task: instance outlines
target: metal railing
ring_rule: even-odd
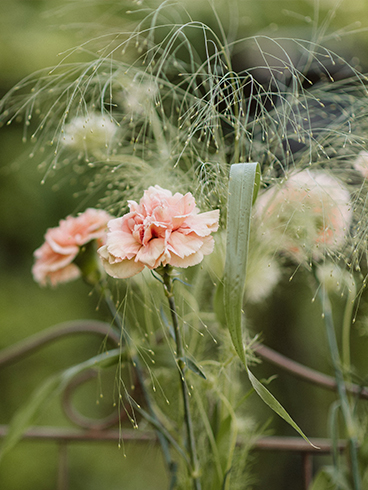
[[[117,411],[103,419],[95,420],[84,416],[76,410],[72,403],[72,394],[77,387],[91,378],[93,372],[87,371],[72,379],[64,391],[62,398],[62,405],[66,416],[79,428],[67,428],[42,426],[32,427],[23,434],[22,439],[27,439],[55,441],[59,444],[58,481],[57,490],[68,490],[68,446],[72,443],[91,441],[109,441],[116,442],[123,438],[125,442],[132,441],[146,443],[156,441],[156,433],[152,431],[139,431],[131,429],[120,429],[112,428],[119,423],[119,415]],[[67,336],[79,334],[94,334],[110,340],[117,347],[120,342],[120,336],[106,323],[98,321],[83,321],[59,324],[14,345],[0,351],[0,369],[20,360],[54,341]],[[303,488],[307,490],[313,477],[313,456],[331,453],[333,449],[331,440],[323,438],[314,438],[310,439],[315,448],[299,437],[286,437],[271,436],[260,438],[254,442],[253,451],[279,451],[299,453],[302,460]],[[255,353],[264,360],[277,366],[294,376],[328,390],[337,391],[335,379],[296,362],[259,343],[254,346]],[[368,389],[349,383],[346,387],[347,391],[368,400]],[[4,437],[8,431],[8,425],[0,425],[0,437]],[[346,441],[339,440],[337,449],[342,452],[346,449]]]

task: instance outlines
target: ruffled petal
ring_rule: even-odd
[[[179,193],[173,194],[169,191],[157,186],[147,189],[138,204],[134,201],[129,201],[130,212],[123,217],[109,221],[108,226],[109,230],[105,248],[98,249],[106,271],[115,277],[129,277],[142,270],[144,266],[153,269],[161,265],[174,265],[180,267],[186,267],[199,263],[213,248],[213,240],[209,235],[218,229],[219,210],[200,214],[191,192],[184,195]],[[117,266],[121,272],[113,271]],[[131,272],[126,272],[125,268]]]
[[[67,266],[57,270],[53,272],[48,272],[45,283],[49,281],[52,286],[55,286],[60,283],[70,282],[70,281],[78,279],[81,275],[81,270],[74,264],[72,263]]]
[[[189,255],[182,257],[179,256],[174,253],[171,254],[171,257],[169,262],[171,266],[185,268],[196,265],[202,261],[205,255],[209,255],[213,251],[214,245],[214,241],[213,237],[209,236],[202,239],[202,245],[199,250]]]
[[[178,256],[183,258],[192,254],[198,251],[202,247],[203,243],[203,238],[198,237],[195,233],[185,235],[177,231],[171,234],[168,240],[168,250]]]
[[[133,276],[139,273],[144,269],[144,265],[136,262],[135,263],[134,259],[128,260],[123,260],[120,262],[113,264],[113,265],[103,259],[103,266],[107,274],[108,274],[112,277],[119,279],[125,279]]]
[[[154,268],[158,266],[160,262],[160,259],[163,255],[165,251],[165,240],[162,238],[158,238],[156,239],[152,239],[145,247],[141,247],[137,255],[135,260],[144,264],[151,268]]]
[[[175,267],[185,268],[199,264],[203,259],[203,255],[200,250],[197,252],[183,258],[180,257],[172,253],[169,264]]]
[[[68,255],[72,254],[73,255],[78,255],[79,247],[75,243],[74,239],[69,233],[65,236],[62,230],[56,228],[52,228],[54,229],[49,229],[46,233],[45,237],[45,241],[51,248],[55,253],[59,254]]]
[[[184,224],[182,225],[181,230],[184,233],[189,233],[194,232],[199,236],[204,237],[209,235],[213,232],[217,231],[219,226],[219,210],[215,210],[203,213],[195,215],[191,215],[186,219]]]
[[[137,241],[133,235],[120,231],[116,231],[108,234],[108,238],[106,243],[109,253],[121,260],[126,259],[130,259],[134,257],[138,252],[143,245],[138,241]]]

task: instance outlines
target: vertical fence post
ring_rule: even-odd
[[[68,490],[69,486],[69,480],[68,457],[68,444],[66,441],[62,441],[59,445],[58,469],[58,479],[57,490]]]
[[[311,483],[313,475],[313,467],[312,454],[309,452],[306,452],[302,453],[303,474],[304,486],[304,490],[308,490],[309,487]]]

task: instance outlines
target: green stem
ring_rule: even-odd
[[[356,287],[354,279],[351,288],[348,288],[348,293],[343,320],[342,333],[342,364],[346,372],[350,372],[350,334],[352,319],[352,315],[354,303],[356,296]]]
[[[141,388],[151,421],[156,429],[157,437],[162,449],[163,454],[170,476],[169,489],[173,489],[176,485],[177,473],[177,463],[172,460],[170,452],[169,443],[173,441],[160,429],[161,425],[152,405],[150,397],[145,387],[143,373],[139,357],[135,354],[132,354],[131,360]],[[118,312],[112,300],[111,301],[110,291],[105,287],[101,285],[100,290],[113,318],[114,322],[120,331],[125,344],[129,347],[130,341],[126,331],[126,325],[124,325]]]
[[[358,461],[357,448],[358,444],[355,425],[352,414],[347,394],[343,375],[338,347],[333,320],[331,305],[325,286],[322,283],[318,293],[321,301],[328,342],[335,374],[336,383],[341,404],[342,412],[347,429],[347,433],[349,442],[351,466],[354,487],[354,490],[361,490],[361,485]]]
[[[168,299],[174,330],[176,345],[176,360],[178,368],[183,399],[184,411],[184,418],[186,426],[188,444],[191,466],[191,476],[193,484],[193,488],[196,490],[201,490],[201,485],[199,477],[199,460],[198,460],[193,426],[190,409],[189,398],[189,393],[185,376],[186,367],[185,362],[185,353],[178,318],[173,291],[173,283],[171,275],[172,268],[170,265],[166,265],[160,272],[164,283],[165,294]]]

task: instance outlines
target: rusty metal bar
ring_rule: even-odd
[[[87,381],[97,376],[96,370],[89,370],[84,372],[83,372],[73,378],[66,387],[62,395],[62,407],[64,412],[68,419],[81,428],[95,430],[103,430],[115,426],[124,418],[125,412],[120,415],[117,408],[109,415],[103,418],[95,419],[83,415],[73,406],[72,397],[74,390]]]
[[[142,432],[134,429],[126,429],[122,430],[116,429],[92,430],[84,430],[64,427],[44,426],[34,426],[25,432],[22,437],[24,439],[30,439],[50,441],[56,441],[68,443],[70,442],[103,441],[108,442],[110,441],[118,443],[119,440],[141,442],[154,442],[157,440],[155,431],[146,431]],[[5,436],[8,431],[8,425],[0,425],[0,438]]]
[[[31,354],[46,345],[60,338],[75,334],[90,333],[109,338],[115,345],[120,345],[120,333],[111,324],[99,321],[91,320],[82,320],[80,321],[66,322],[62,323],[43,331],[0,351],[0,368],[10,364],[19,360],[25,356]],[[337,390],[335,379],[303,365],[284,356],[260,343],[254,344],[254,351],[264,360],[271,363],[288,372],[294,376],[332,391]],[[347,384],[346,388],[348,392],[352,393],[362,398],[368,399],[368,388],[353,384]]]
[[[26,356],[31,354],[46,345],[54,341],[66,336],[78,334],[95,334],[100,336],[109,338],[115,345],[119,345],[120,341],[120,333],[108,323],[92,320],[79,320],[81,321],[66,322],[58,324],[0,351],[0,368],[18,361]]]
[[[40,426],[31,428],[23,434],[23,439],[33,439],[47,441],[54,441],[60,443],[58,479],[58,490],[68,490],[68,463],[67,459],[68,444],[74,442],[114,442],[118,444],[121,439],[125,441],[146,442],[158,442],[156,432],[151,430],[142,432],[131,429],[116,429],[108,428],[117,423],[116,413],[100,421],[91,421],[72,410],[71,403],[71,396],[75,388],[90,377],[88,372],[73,380],[64,392],[63,405],[68,417],[78,423],[81,428],[44,427]],[[61,323],[14,345],[0,351],[0,368],[15,362],[36,351],[48,344],[65,336],[88,333],[96,334],[109,339],[116,345],[120,345],[120,332],[110,324],[98,321],[81,321]],[[283,451],[298,452],[302,458],[304,489],[307,490],[313,477],[313,454],[327,454],[332,452],[333,446],[329,439],[321,438],[311,439],[313,446],[299,437],[282,437],[273,436],[260,438],[254,442],[253,449],[257,451]],[[256,344],[254,350],[262,359],[275,365],[296,377],[333,391],[337,389],[335,379],[296,362],[261,344]],[[349,383],[346,390],[362,398],[368,399],[368,388]],[[346,440],[339,440],[337,447],[339,451],[344,451],[347,446]],[[0,425],[0,438],[5,436],[8,430],[8,425]]]
[[[59,454],[58,469],[58,473],[57,490],[68,490],[69,486],[69,479],[68,456],[68,446],[67,442],[63,441],[59,445]]]
[[[286,371],[295,377],[299,378],[316,385],[331,391],[337,391],[337,385],[335,380],[333,377],[320,373],[320,372],[305,366],[284,356],[258,342],[254,347],[254,352],[258,354],[262,359]],[[361,398],[368,399],[368,388],[350,383],[346,383],[346,389],[347,391],[360,397]]]
[[[308,452],[302,453],[303,477],[304,489],[304,490],[308,490],[312,481],[313,477],[313,462],[311,453]]]
[[[333,448],[333,446],[329,438],[309,438],[310,442],[316,447],[311,446],[308,442],[301,438],[297,437],[268,436],[257,439],[253,447],[258,450],[267,450],[272,451],[276,450],[281,451],[293,451],[302,453],[327,454],[331,452]],[[347,445],[347,441],[341,439],[338,443],[338,450],[343,451]]]
[[[86,430],[48,426],[35,426],[26,431],[23,435],[23,439],[28,439],[51,440],[68,442],[97,441],[119,441],[121,438],[127,441],[146,442],[155,442],[157,439],[155,431],[146,431],[142,432],[138,430],[130,429]],[[268,451],[279,451],[321,454],[327,454],[331,452],[333,448],[330,439],[324,438],[311,438],[310,440],[316,447],[312,446],[302,438],[296,437],[269,436],[260,438],[255,441],[253,446],[255,450]],[[5,436],[8,429],[8,425],[0,425],[0,438]],[[339,451],[345,450],[347,443],[345,440],[340,440],[337,446]]]
[[[67,448],[69,443],[78,442],[114,442],[118,444],[122,439],[126,442],[131,441],[138,443],[158,443],[156,431],[146,431],[142,432],[134,429],[123,429],[85,430],[69,428],[37,426],[30,429],[22,435],[23,440],[32,439],[43,441],[59,441],[60,445],[58,480],[58,490],[68,490],[68,473]],[[312,459],[313,455],[330,454],[333,450],[333,446],[330,440],[325,438],[314,438],[310,440],[315,447],[311,446],[307,441],[297,437],[285,437],[272,436],[268,437],[262,437],[255,441],[253,445],[253,450],[260,451],[274,451],[297,452],[302,456],[303,476],[303,482],[304,490],[308,490],[310,484],[313,478],[313,466]],[[347,448],[347,441],[343,440],[339,440],[337,446],[338,450],[342,452]],[[8,425],[0,425],[0,438],[6,436],[8,429]]]

